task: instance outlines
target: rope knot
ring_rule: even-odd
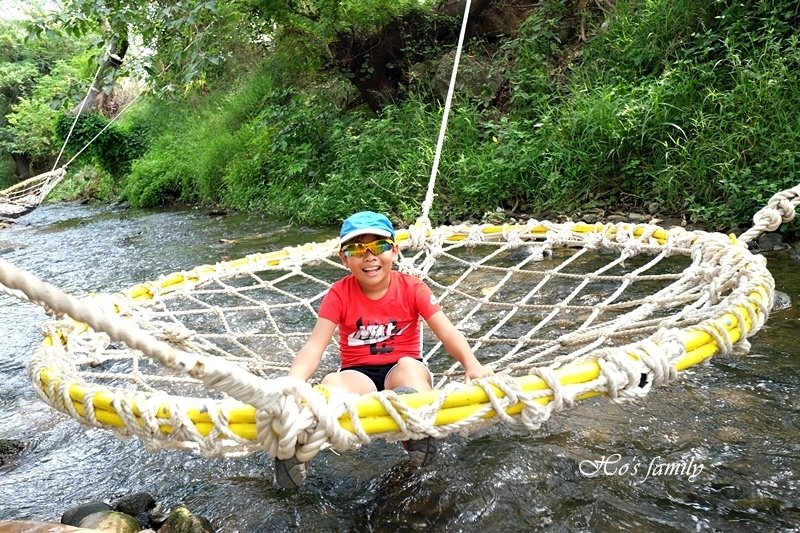
[[[421,250],[425,244],[428,235],[431,231],[431,221],[426,217],[421,215],[414,224],[408,227],[409,239],[410,244],[409,247],[412,250]]]

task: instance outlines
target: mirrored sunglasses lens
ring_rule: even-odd
[[[373,242],[369,248],[372,253],[376,255],[379,255],[388,251],[391,249],[392,245],[389,241],[383,240]]]
[[[364,257],[368,249],[373,255],[379,255],[391,250],[394,244],[392,240],[379,240],[369,243],[354,243],[346,245],[342,248],[342,252],[345,256],[352,257]]]
[[[350,257],[352,256],[359,257],[363,257],[366,253],[366,249],[362,244],[358,243],[355,243],[346,245],[342,249],[342,253],[346,256]]]

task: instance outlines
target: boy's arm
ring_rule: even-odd
[[[328,319],[322,318],[318,318],[316,323],[309,337],[304,345],[298,352],[290,368],[288,375],[294,377],[307,381],[318,367],[325,349],[329,342],[336,328],[336,324]]]
[[[427,324],[436,335],[440,339],[448,353],[464,367],[468,383],[472,379],[476,379],[493,375],[493,371],[480,363],[473,354],[468,342],[461,332],[453,325],[443,311],[439,310],[426,320]]]

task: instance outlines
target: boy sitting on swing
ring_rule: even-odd
[[[448,353],[464,367],[467,380],[490,376],[494,372],[477,361],[465,337],[453,325],[441,309],[428,286],[417,278],[391,269],[399,255],[393,225],[386,216],[369,211],[354,214],[345,220],[340,231],[340,258],[351,274],[333,284],[321,303],[316,324],[303,347],[298,351],[288,375],[307,381],[318,367],[325,349],[338,326],[341,364],[339,371],[324,376],[321,383],[326,386],[360,394],[390,389],[402,394],[432,390],[432,375],[421,359],[419,316],[423,318],[442,343]],[[293,457],[285,460],[275,459],[276,481],[282,488],[297,488],[305,481],[308,465]],[[421,439],[402,442],[411,462],[417,466],[429,465],[437,452],[437,442],[432,436]]]

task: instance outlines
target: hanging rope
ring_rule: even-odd
[[[435,194],[435,184],[445,137],[457,76],[459,65],[463,47],[471,4],[471,0],[467,0],[465,4],[465,8],[458,40],[454,61],[447,92],[443,114],[439,132],[430,176],[427,190],[425,198],[421,207],[421,214],[418,220],[418,224],[426,227],[430,225],[429,216],[434,200]]]
[[[142,96],[143,92],[139,92],[130,100],[90,139],[65,163],[59,167],[59,164],[92,91],[96,90],[95,85],[102,70],[102,63],[96,71],[75,115],[50,172],[41,174],[14,185],[0,192],[0,216],[18,217],[28,213],[40,205],[46,197],[67,175],[66,169],[79,157],[101,136]],[[184,52],[196,43],[196,36],[183,48]],[[162,68],[159,76],[171,68],[172,62]],[[110,53],[110,48],[106,51]]]

